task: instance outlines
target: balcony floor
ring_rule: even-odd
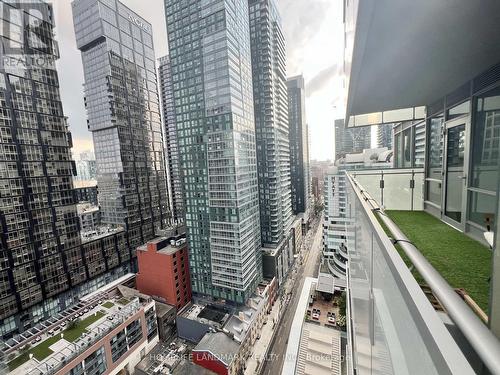
[[[448,282],[453,288],[463,288],[487,314],[488,310],[489,290],[489,279],[491,271],[491,251],[484,245],[442,222],[428,213],[421,211],[397,211],[387,210],[387,214],[421,252],[436,269]],[[404,261],[409,264],[408,258],[402,253]],[[423,281],[420,275],[415,275],[419,282]],[[403,249],[398,248],[401,254]]]

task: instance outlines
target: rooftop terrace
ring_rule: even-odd
[[[38,330],[36,335],[29,335],[23,336],[23,340],[8,343],[5,353],[7,354],[9,371],[15,375],[38,375],[54,373],[74,358],[82,353],[124,321],[139,310],[142,301],[137,297],[125,296],[119,293],[111,295],[102,291],[86,300],[82,300],[76,305],[68,309],[64,312],[42,324],[42,328]]]

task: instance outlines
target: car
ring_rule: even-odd
[[[61,325],[63,326],[63,327],[67,325],[67,322],[65,321],[63,322],[62,323]]]
[[[36,342],[40,342],[42,340],[41,336],[37,336],[35,340]]]
[[[54,334],[54,330],[52,329],[51,328],[48,332],[49,335],[53,335]]]
[[[86,313],[90,310],[87,308],[86,308],[84,309],[84,313]]]
[[[334,324],[336,323],[335,316],[330,316],[329,318],[328,316],[328,321],[329,323]]]
[[[319,320],[319,314],[315,313],[314,314],[313,312],[312,317],[314,320]]]

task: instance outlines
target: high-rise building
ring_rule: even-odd
[[[96,180],[97,173],[97,169],[95,157],[94,153],[89,150],[80,153],[80,158],[76,162],[76,166],[77,174],[74,178],[74,180],[79,181],[89,181]]]
[[[211,296],[241,303],[248,299],[257,286],[261,278],[261,266],[259,209],[251,60],[248,4],[246,0],[225,1],[217,0],[206,2],[197,1],[165,0],[166,18],[171,65],[178,143],[183,152],[179,155],[182,168],[186,211],[186,225],[188,230],[190,270],[193,293]]]
[[[349,153],[361,153],[365,149],[371,149],[371,127],[345,128],[344,119],[339,119],[335,121],[335,158],[336,160]]]
[[[377,140],[377,147],[381,148],[383,147],[387,147],[388,149],[392,149],[393,143],[393,124],[383,124],[377,126],[377,134],[376,132]]]
[[[249,0],[250,32],[252,59],[255,124],[256,132],[257,156],[259,191],[261,233],[263,245],[271,245],[276,246],[286,242],[289,236],[292,219],[290,167],[290,155],[288,121],[288,107],[285,62],[285,43],[277,6],[274,0]]]
[[[179,152],[175,119],[175,111],[173,91],[171,65],[169,56],[167,55],[159,59],[159,69],[160,93],[162,105],[162,109],[164,125],[164,139],[165,153],[167,172],[167,179],[170,209],[172,213],[172,218],[178,223],[184,221],[184,202],[182,186],[182,181],[179,157]]]
[[[292,77],[287,80],[288,97],[289,131],[290,159],[291,175],[292,199],[292,208],[294,214],[303,213],[307,212],[309,207],[311,192],[309,150],[309,141],[308,126],[306,122],[305,103],[305,85],[303,75]]]
[[[72,143],[60,97],[59,83],[55,63],[59,55],[54,33],[53,11],[51,6],[41,1],[35,0],[28,3],[0,1],[2,30],[1,41],[2,45],[0,79],[0,229],[2,233],[0,244],[0,335],[9,334],[21,324],[13,315],[80,283],[86,278],[86,271],[83,267],[75,197],[73,193],[72,176],[76,173],[70,150]],[[23,325],[31,326],[35,324],[29,315],[25,313]],[[43,315],[44,311],[41,307],[37,312],[38,316]]]
[[[117,0],[75,0],[72,4],[77,47],[81,52],[85,82],[84,87],[89,129],[92,133],[98,173],[99,198],[103,223],[119,225],[127,228],[129,247],[134,248],[154,237],[156,229],[163,228],[169,216],[164,154],[151,24]]]
[[[77,160],[76,163],[76,168],[77,174],[76,172],[75,180],[82,181],[87,181],[96,180],[97,172],[96,160]]]

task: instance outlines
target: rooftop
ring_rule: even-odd
[[[260,312],[264,307],[266,300],[263,296],[254,295],[248,300],[247,305],[241,307],[232,315],[224,326],[224,331],[231,333],[236,341],[240,343],[244,341],[248,333],[249,328],[250,328]]]
[[[90,203],[81,203],[77,204],[77,210],[78,214],[89,213],[96,212],[100,210],[99,206],[94,205]]]
[[[230,312],[229,310],[222,307],[214,305],[193,304],[182,311],[180,315],[185,318],[202,322],[203,323],[216,323],[220,328],[228,320]]]
[[[208,351],[227,366],[229,366],[237,354],[239,350],[239,344],[232,340],[226,333],[218,331],[220,332],[210,332],[206,333],[198,344],[192,351]]]
[[[114,234],[117,233],[125,231],[126,230],[122,227],[118,226],[115,227],[107,225],[103,225],[103,226],[98,227],[93,230],[84,232],[82,230],[81,235],[81,239],[83,243],[93,241],[97,239],[103,238]]]
[[[138,247],[137,250],[147,252],[149,248],[156,249],[156,252],[161,254],[170,255],[174,254],[176,252],[181,248],[187,246],[186,238],[183,235],[169,238],[165,237],[157,237],[154,239],[149,241],[145,244]]]
[[[151,302],[150,297],[145,298],[139,293],[132,293],[133,289],[119,286],[120,287],[105,292],[93,293],[91,297],[85,300],[81,299],[79,303],[50,319],[39,324],[38,328],[25,333],[17,340],[11,339],[6,344],[6,354],[9,359],[8,366],[13,375],[41,375],[51,371],[55,371],[86,350],[94,343],[99,340],[120,324],[138,311],[141,306]]]
[[[97,185],[97,181],[95,180],[73,180],[74,189],[75,188],[81,188],[96,187]]]

